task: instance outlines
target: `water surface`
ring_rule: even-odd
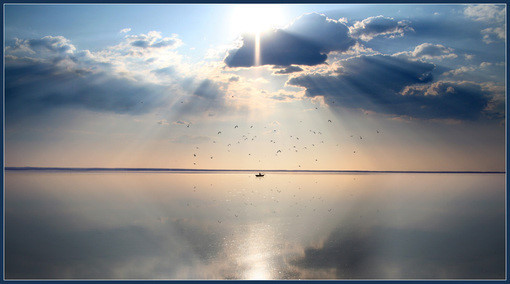
[[[352,279],[505,279],[505,174],[324,174],[268,173],[264,178],[257,178],[251,173],[172,173],[150,172],[70,172],[5,171],[5,278],[11,279]]]

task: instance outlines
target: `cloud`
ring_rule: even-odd
[[[499,41],[505,39],[505,29],[501,27],[497,27],[495,28],[488,28],[481,31],[481,32],[483,36],[483,41],[488,44]]]
[[[450,228],[439,230],[422,230],[410,228],[398,228],[374,226],[367,228],[363,226],[342,226],[335,229],[324,241],[320,246],[311,246],[304,248],[304,256],[293,259],[290,263],[304,270],[309,270],[313,276],[330,271],[334,274],[324,275],[324,278],[352,279],[488,279],[504,277],[504,240],[500,237],[503,233],[501,223],[495,223],[499,220],[485,218],[486,223],[480,222],[480,218],[475,217],[471,220],[461,220],[461,224],[451,224]],[[474,224],[489,229],[473,233]],[[398,248],[392,245],[398,243]],[[391,269],[392,266],[400,269]]]
[[[188,125],[192,123],[184,121],[180,120],[176,120],[178,121],[173,122],[173,124],[180,125]]]
[[[336,270],[335,278],[345,279],[352,278],[370,278],[371,274],[367,268],[368,262],[374,253],[374,249],[378,247],[377,238],[371,237],[362,231],[352,230],[343,230],[339,228],[333,231],[319,248],[311,247],[305,248],[303,257],[294,260],[289,263],[301,267],[311,269],[325,269],[332,268]]]
[[[31,53],[42,52],[50,52],[58,54],[72,54],[76,50],[75,46],[70,43],[68,39],[67,39],[62,36],[46,36],[39,39],[21,40],[23,39],[15,39],[15,43],[11,51],[22,51]]]
[[[60,36],[54,37],[48,36],[40,39],[18,40],[7,50],[5,70],[5,97],[8,120],[12,121],[23,116],[42,114],[61,107],[82,108],[94,111],[134,115],[145,114],[158,108],[171,107],[175,114],[180,115],[184,113],[188,116],[202,115],[205,110],[211,113],[227,113],[230,109],[225,100],[225,86],[218,82],[194,74],[182,75],[180,68],[184,69],[175,59],[172,49],[180,42],[175,34],[170,40],[157,32],[151,32],[146,35],[127,36],[120,44],[92,53],[87,50],[79,51],[65,38]],[[178,99],[187,103],[175,103]]]
[[[453,76],[451,75],[457,76],[465,73],[472,72],[478,69],[472,66],[462,66],[460,67],[446,72],[441,75],[446,76]]]
[[[119,31],[121,32],[118,33],[127,33],[131,31],[131,28],[125,28]]]
[[[296,98],[296,96],[289,94],[279,93],[279,94],[271,96],[270,98],[275,100],[282,101],[288,101],[292,100]]]
[[[482,89],[481,85],[473,82],[441,82],[431,83],[432,77],[431,73],[434,68],[433,64],[417,61],[395,56],[376,55],[374,56],[363,56],[343,61],[338,75],[322,75],[314,74],[295,77],[287,81],[289,85],[298,86],[306,88],[305,95],[309,97],[323,96],[326,103],[331,106],[339,106],[347,108],[368,110],[386,114],[426,119],[451,119],[474,120],[482,116],[485,109],[493,94]]]
[[[157,69],[151,71],[151,73],[153,73],[160,76],[165,76],[174,75],[176,72],[175,68],[171,66],[166,67]]]
[[[157,122],[159,125],[169,125],[169,122],[165,119],[161,120]]]
[[[289,66],[285,68],[276,71],[272,74],[289,74],[302,71],[304,70],[301,67],[297,66]]]
[[[7,62],[5,72],[5,92],[6,116],[14,116],[36,112],[46,111],[56,107],[68,106],[85,108],[91,110],[130,114],[144,114],[167,102],[169,98],[169,90],[162,86],[145,82],[139,82],[116,76],[103,71],[95,72],[89,70],[68,68],[45,62],[31,61],[33,62],[17,63]]]
[[[146,34],[132,35],[125,36],[127,41],[131,46],[142,48],[153,48],[170,47],[175,48],[181,45],[181,41],[175,34],[171,37],[162,37],[160,32],[152,31]]]
[[[414,31],[410,26],[408,21],[403,20],[401,21],[397,21],[392,18],[380,15],[375,17],[370,17],[361,21],[356,22],[353,26],[349,28],[352,36],[359,38],[364,41],[369,41],[374,38],[379,36],[383,36],[391,38],[395,37],[399,37],[403,36],[405,31]]]
[[[476,21],[491,22],[497,22],[501,23],[504,22],[506,10],[504,5],[498,5],[482,4],[480,5],[470,5],[464,10],[464,14],[469,17]]]
[[[199,278],[202,272],[199,270],[219,257],[221,246],[221,232],[212,226],[185,219],[166,220],[163,217],[157,226],[127,225],[120,224],[98,229],[94,228],[77,229],[72,226],[61,226],[59,222],[70,222],[67,217],[58,215],[41,217],[27,216],[22,213],[18,216],[10,215],[6,222],[10,232],[6,236],[6,273],[5,277],[11,279],[169,279],[183,279],[182,271],[186,271],[183,278]],[[189,266],[195,267],[198,271],[188,271]],[[34,237],[30,230],[37,230],[38,234]]]
[[[298,65],[315,65],[324,63],[327,58],[327,54],[332,51],[346,51],[356,42],[349,35],[348,28],[343,22],[330,19],[323,15],[315,13],[306,14],[298,18],[288,27],[260,34],[260,65],[268,65],[289,66],[293,64]],[[230,50],[224,61],[228,67],[248,67],[255,66],[255,35],[251,34],[245,34],[242,39],[242,45],[239,49]]]
[[[440,81],[429,85],[421,86],[408,86],[402,91],[402,95],[408,100],[407,110],[402,110],[401,113],[409,116],[413,116],[423,118],[436,118],[445,119],[450,118],[464,120],[474,120],[479,118],[487,107],[492,96],[488,93],[483,91],[482,86],[473,82],[456,82]]]
[[[417,46],[411,54],[412,56],[421,58],[430,59],[436,59],[455,58],[458,56],[457,55],[453,53],[453,49],[445,47],[445,46],[438,44],[424,43],[422,44]]]

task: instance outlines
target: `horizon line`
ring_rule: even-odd
[[[29,170],[38,171],[36,170],[45,171],[121,171],[125,171],[140,172],[144,171],[161,172],[262,172],[283,173],[287,172],[308,173],[441,173],[460,174],[464,173],[483,174],[505,174],[507,171],[444,171],[422,170],[298,170],[300,169],[294,170],[272,169],[268,170],[256,169],[198,169],[176,168],[132,168],[116,167],[112,168],[96,167],[34,167],[29,166],[25,167],[4,167],[4,171],[31,171]]]

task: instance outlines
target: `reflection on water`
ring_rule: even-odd
[[[260,179],[249,173],[224,174],[140,173],[5,172],[5,250],[6,278],[127,279],[427,279],[505,278],[505,175],[453,174],[269,174]]]

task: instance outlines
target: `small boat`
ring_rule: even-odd
[[[254,176],[258,177],[264,177],[264,174],[259,172],[259,173]]]

